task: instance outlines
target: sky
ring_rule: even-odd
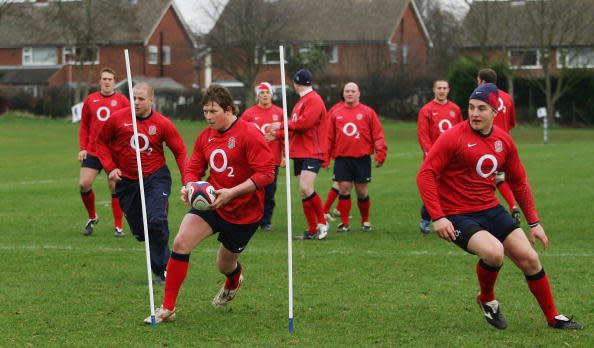
[[[181,11],[186,21],[192,30],[198,33],[207,33],[214,24],[211,16],[205,15],[205,11],[212,12],[213,8],[212,3],[223,4],[227,2],[227,0],[174,0]],[[457,12],[462,12],[465,7],[465,0],[435,0],[446,6],[457,9]]]

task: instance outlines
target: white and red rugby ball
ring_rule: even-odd
[[[208,210],[211,208],[209,206],[214,202],[216,198],[215,189],[209,182],[203,181],[196,182],[191,182],[188,192],[188,199],[194,209],[201,210]]]

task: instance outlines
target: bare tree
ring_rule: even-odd
[[[288,19],[285,14],[278,10],[275,3],[264,0],[230,0],[226,6],[217,0],[211,0],[211,10],[207,12],[216,24],[212,31],[205,37],[205,42],[211,51],[212,57],[212,68],[222,71],[238,81],[242,82],[245,86],[244,101],[245,105],[251,105],[255,99],[253,88],[257,76],[261,69],[264,56],[271,53],[266,50],[277,50],[279,41],[282,36],[284,26]]]
[[[3,14],[7,13],[11,6],[13,2],[10,0],[0,0],[0,21],[2,18]]]

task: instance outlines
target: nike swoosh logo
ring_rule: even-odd
[[[491,314],[489,313],[484,312],[485,317],[487,317],[492,320],[493,319]]]
[[[215,138],[209,138],[208,141],[209,142],[213,141]]]
[[[124,126],[133,126],[133,123],[124,123]]]
[[[314,167],[312,166],[308,166],[307,169],[314,169]]]
[[[167,196],[168,194],[167,193],[163,193],[163,196]]]
[[[477,145],[476,143],[474,144],[467,144],[467,145],[469,148],[474,146]]]

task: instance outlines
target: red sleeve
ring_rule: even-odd
[[[510,111],[508,123],[509,122],[508,128],[509,126],[508,130],[510,130],[515,127],[516,123],[516,117],[515,106],[513,101],[510,96]]]
[[[90,124],[90,119],[88,103],[88,98],[84,102],[81,114],[81,120],[79,128],[79,150],[86,150],[88,146],[89,140],[90,128],[89,130]]]
[[[263,188],[274,181],[275,173],[275,167],[272,154],[266,141],[259,131],[259,136],[248,134],[249,144],[246,149],[247,151],[247,160],[250,167],[254,173],[250,178],[254,183],[258,189]]]
[[[182,175],[183,184],[185,185],[190,182],[200,181],[203,177],[208,167],[208,163],[203,153],[202,149],[204,142],[204,138],[203,134],[206,133],[201,133],[196,139],[194,146],[193,151],[189,160],[186,164],[184,171],[184,175]]]
[[[114,131],[113,126],[115,124],[113,115],[105,124],[100,132],[97,137],[96,142],[96,152],[101,163],[107,175],[113,170],[117,168],[117,166],[113,160],[110,150],[109,145],[113,140]]]
[[[371,125],[371,130],[373,138],[374,144],[374,148],[376,153],[375,160],[376,162],[383,163],[387,156],[387,147],[382,126],[381,125],[379,118],[375,112],[372,110]]]
[[[288,129],[299,132],[307,130],[317,125],[320,121],[324,119],[325,111],[325,107],[321,99],[317,98],[312,98],[306,103],[304,103],[303,110],[296,120],[289,120],[288,125]]]
[[[324,163],[323,166],[328,166],[333,156],[332,150],[334,149],[335,145],[336,135],[335,114],[331,111],[328,118],[328,144],[326,154],[327,154],[327,158]]]
[[[247,122],[251,122],[253,121],[253,117],[252,116],[249,112],[250,109],[246,109],[241,115],[240,118]]]
[[[503,169],[506,174],[506,181],[509,185],[513,193],[516,200],[520,206],[529,224],[540,221],[535,208],[534,199],[529,185],[526,172],[520,160],[515,144],[510,140],[510,150],[507,154],[505,163]]]
[[[456,124],[461,122],[463,121],[463,117],[461,109],[456,104]]]
[[[419,111],[417,125],[417,129],[418,141],[423,152],[425,157],[429,151],[432,145],[432,143],[429,134],[429,125],[427,113],[427,107],[424,107]]]
[[[187,182],[184,180],[185,168],[187,160],[187,150],[183,140],[178,131],[176,127],[170,122],[168,122],[168,130],[165,135],[165,141],[167,145],[173,153],[178,167],[181,175],[182,183]]]
[[[416,179],[418,188],[425,207],[434,221],[445,216],[440,203],[438,191],[437,178],[442,171],[447,165],[455,154],[455,148],[456,144],[455,133],[450,131],[442,134],[437,140],[423,162]]]

